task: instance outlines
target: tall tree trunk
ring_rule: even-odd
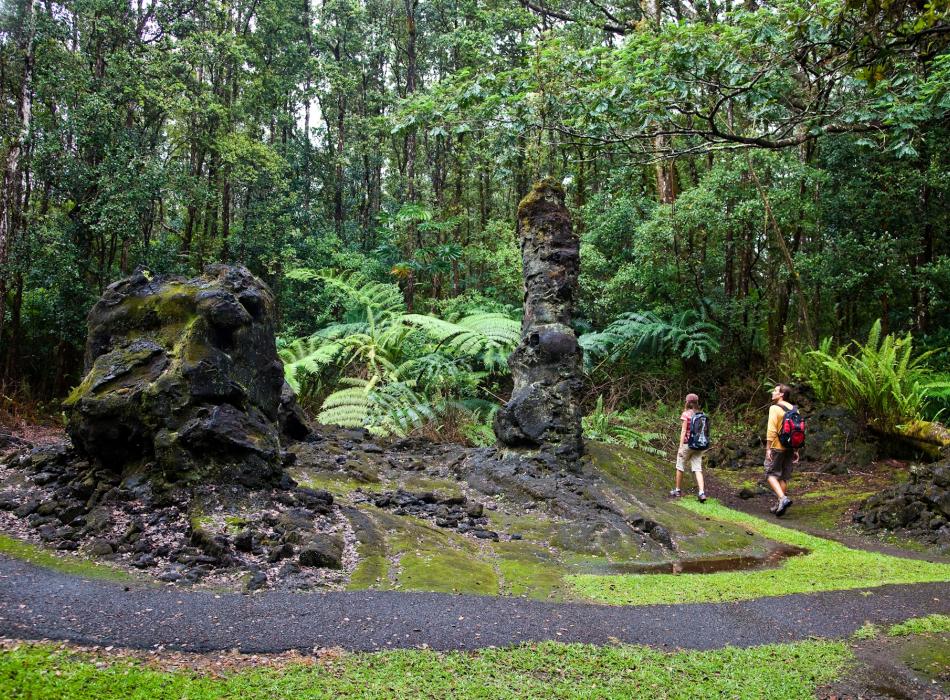
[[[221,200],[221,236],[222,240],[221,253],[221,261],[228,262],[230,257],[229,252],[229,244],[231,213],[231,181],[226,171],[223,177]]]
[[[404,0],[406,15],[407,43],[406,54],[406,97],[410,96],[416,91],[417,69],[417,29],[415,16],[418,0]],[[417,201],[415,177],[417,136],[415,128],[411,128],[405,137],[406,170],[406,196],[408,203],[413,204]],[[417,249],[422,247],[417,224],[414,219],[410,223],[407,233],[408,253],[407,259],[411,262]],[[408,311],[413,312],[416,280],[414,271],[410,267],[405,290],[405,299]]]
[[[342,241],[345,215],[344,208],[344,168],[345,134],[344,130],[347,105],[345,93],[341,91],[337,98],[337,113],[334,178],[334,222],[337,235]]]
[[[923,278],[920,273],[920,268],[933,262],[934,254],[935,232],[933,222],[933,216],[930,211],[931,189],[926,179],[929,159],[924,156],[921,169],[924,180],[921,188],[920,197],[920,210],[923,222],[923,229],[918,253],[912,259],[911,271],[915,282],[915,287],[913,292],[914,310],[914,329],[921,333],[927,333],[929,329],[929,293]]]
[[[30,136],[32,116],[32,87],[34,64],[34,17],[32,0],[19,3],[21,16],[17,31],[17,47],[23,61],[17,104],[17,133],[8,152],[4,166],[2,188],[0,192],[0,341],[3,337],[6,311],[7,283],[8,276],[6,268],[13,245],[26,213],[23,198],[28,189],[23,182],[24,175],[21,160],[26,155]],[[19,283],[20,297],[22,296],[22,278]]]

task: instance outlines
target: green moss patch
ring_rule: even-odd
[[[565,569],[563,563],[547,549],[524,541],[497,542],[493,547],[499,558],[498,567],[503,578],[502,592],[508,595],[519,596],[557,601],[562,601],[574,595],[572,589],[564,580]]]
[[[395,516],[374,507],[364,507],[359,512],[371,518],[382,537],[382,544],[360,545],[360,555],[366,554],[370,563],[360,563],[352,578],[350,588],[359,588],[411,590],[484,594],[499,594],[499,581],[488,554],[484,553],[477,542],[454,532],[434,527],[419,519],[409,516]]]
[[[690,557],[721,556],[760,556],[774,545],[768,538],[738,523],[719,520],[715,522],[700,517],[679,507],[680,500],[670,500],[666,496],[675,476],[675,466],[671,461],[621,446],[590,442],[588,449],[594,466],[607,483],[612,500],[629,516],[641,516],[660,523],[672,533],[680,556]],[[694,495],[696,487],[692,475],[685,475],[684,492]],[[641,560],[649,553],[638,553]],[[690,501],[688,496],[682,501]]]
[[[945,690],[950,690],[950,636],[945,635],[929,635],[916,638],[911,638],[901,645],[899,656],[901,661],[912,670],[941,685],[937,686]]]
[[[459,482],[452,479],[432,477],[417,473],[412,473],[407,475],[404,479],[400,479],[399,487],[411,492],[434,492],[441,498],[445,498],[462,494]]]
[[[357,541],[357,549],[359,557],[359,563],[351,575],[347,588],[351,590],[358,590],[372,588],[387,588],[389,567],[383,535],[375,520],[364,512],[354,508],[347,508],[345,512],[352,525]]]
[[[98,563],[71,555],[58,555],[37,545],[12,538],[4,535],[0,535],[0,553],[10,557],[26,561],[35,565],[84,578],[110,580],[124,582],[136,580],[132,575],[122,569]]]
[[[929,616],[909,619],[902,623],[894,625],[888,628],[887,634],[892,637],[919,634],[944,633],[950,633],[950,615],[935,614]]]
[[[613,604],[639,604],[728,601],[819,591],[874,587],[889,584],[950,581],[950,565],[898,558],[876,553],[851,549],[840,544],[783,527],[727,508],[713,501],[701,504],[684,501],[682,507],[694,513],[702,513],[715,519],[740,525],[768,538],[811,550],[810,554],[787,559],[778,569],[696,575],[661,574],[600,576],[590,575],[572,575],[567,578],[580,594],[597,601]]]
[[[302,486],[309,488],[325,490],[336,496],[345,496],[357,490],[361,490],[365,492],[381,492],[387,487],[381,482],[363,481],[344,473],[331,472],[299,469],[291,472],[292,477]]]
[[[255,669],[217,678],[186,672],[160,672],[136,662],[60,650],[51,645],[31,644],[0,652],[0,695],[16,700],[138,700],[215,700],[227,698],[257,699],[376,698],[475,698],[507,700],[518,698],[620,698],[643,697],[667,699],[780,697],[787,700],[812,698],[818,686],[836,678],[853,658],[847,647],[838,642],[812,641],[742,649],[728,648],[713,651],[666,653],[645,647],[545,643],[467,653],[414,650],[340,655],[312,665],[297,664],[281,669]]]

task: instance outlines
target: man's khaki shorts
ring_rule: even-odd
[[[773,476],[782,481],[789,481],[792,474],[795,450],[778,450],[773,448],[771,452],[771,461],[767,458],[764,463],[766,477]]]
[[[690,449],[687,445],[682,444],[677,452],[676,469],[684,473],[688,464],[692,472],[696,473],[702,471],[702,451]]]

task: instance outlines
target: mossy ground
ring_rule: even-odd
[[[782,518],[787,524],[821,534],[822,531],[865,540],[871,545],[877,542],[909,551],[935,553],[932,547],[897,533],[880,532],[868,533],[853,523],[853,516],[865,499],[877,492],[907,480],[909,476],[906,468],[894,461],[872,464],[866,472],[837,475],[814,471],[801,471],[793,474],[789,491],[795,503]],[[746,469],[736,470],[716,469],[707,471],[707,482],[711,482],[713,493],[730,505],[746,512],[763,513],[775,500],[770,491],[764,496],[742,501],[736,494],[743,488],[754,490],[765,487],[762,469]]]
[[[711,500],[703,505],[690,502],[682,503],[685,509],[715,519],[739,524],[768,538],[810,550],[810,554],[789,558],[777,569],[727,572],[699,575],[678,575],[668,574],[600,576],[578,575],[568,577],[579,593],[594,600],[612,604],[638,604],[729,601],[829,590],[867,588],[888,584],[950,581],[950,565],[893,557],[878,553],[852,549],[838,543],[777,525],[753,516],[731,510]]]
[[[292,473],[301,485],[327,489],[348,507],[357,534],[359,562],[347,588],[395,589],[521,596],[556,601],[588,599],[567,581],[568,575],[584,573],[616,573],[631,563],[655,563],[682,557],[758,556],[765,553],[775,543],[743,525],[705,519],[680,508],[666,498],[666,483],[672,476],[672,465],[623,447],[592,446],[592,460],[607,482],[610,498],[631,517],[641,516],[661,523],[674,533],[679,552],[667,553],[658,547],[642,548],[639,541],[598,524],[557,517],[538,510],[520,510],[503,501],[497,510],[486,510],[490,528],[502,534],[501,541],[479,540],[416,518],[397,516],[368,504],[363,494],[400,488],[415,492],[433,491],[440,498],[466,493],[464,485],[452,479],[414,471],[376,470],[377,482],[364,482],[345,472],[331,472],[299,468]]]
[[[950,615],[933,614],[928,616],[913,618],[886,628],[867,623],[852,636],[853,646],[859,663],[854,665],[852,673],[855,679],[844,678],[841,687],[830,688],[826,696],[837,695],[843,697],[885,696],[892,697],[950,697],[947,693],[950,689]]]
[[[853,657],[845,644],[839,642],[809,641],[740,649],[730,647],[715,651],[667,653],[640,646],[595,647],[590,645],[545,643],[467,653],[415,650],[335,655],[310,665],[296,664],[280,669],[252,669],[218,677],[185,672],[161,672],[137,662],[58,649],[50,644],[25,644],[0,652],[0,694],[12,700],[135,700],[253,698],[281,699],[340,698],[468,698],[501,699],[526,698],[751,698],[778,697],[789,700],[813,698],[816,687],[840,674]]]
[[[326,488],[364,517],[364,525],[356,528],[360,561],[349,582],[349,589],[393,589],[521,596],[554,601],[594,601],[621,604],[729,600],[842,588],[869,587],[886,583],[950,580],[950,567],[910,561],[855,550],[726,509],[711,502],[702,505],[689,497],[674,501],[665,497],[674,468],[665,461],[621,446],[590,445],[591,461],[606,482],[610,501],[630,517],[639,516],[659,522],[672,532],[678,551],[669,554],[640,546],[639,542],[599,525],[552,516],[539,510],[518,510],[501,500],[498,510],[486,510],[491,528],[504,535],[499,542],[477,540],[423,520],[394,514],[369,505],[361,493],[402,488],[415,492],[432,491],[441,497],[466,492],[458,481],[425,473],[379,470],[376,482],[363,482],[346,473],[297,470],[294,475],[303,485]],[[780,542],[810,549],[812,553],[787,560],[780,568],[707,574],[627,574],[630,564],[655,564],[673,560],[763,556]],[[817,516],[833,516],[844,500],[862,492],[859,477],[814,485],[795,507],[801,514],[814,505]]]
[[[950,580],[950,567],[909,561],[856,550],[731,511],[711,502],[701,505],[691,499],[669,500],[665,495],[673,467],[663,461],[626,448],[591,445],[592,461],[607,482],[611,501],[631,517],[636,515],[657,521],[673,532],[677,553],[641,547],[639,542],[613,530],[532,510],[515,509],[501,499],[497,510],[486,510],[490,528],[502,533],[501,541],[479,540],[416,518],[395,515],[368,504],[364,494],[382,490],[434,491],[441,497],[465,492],[464,485],[449,478],[413,471],[379,471],[369,483],[347,473],[297,469],[294,475],[302,485],[329,489],[346,509],[357,536],[358,564],[346,585],[351,589],[390,589],[520,596],[556,601],[594,601],[618,604],[728,600],[759,597],[765,591],[773,595],[840,588],[869,587],[886,583]],[[656,564],[672,560],[760,556],[780,542],[806,547],[812,553],[787,560],[780,568],[710,574],[628,574],[630,565]],[[8,554],[58,568],[70,567],[82,575],[117,578],[122,571],[50,553],[9,539],[0,545]],[[824,486],[809,491],[815,503],[832,501],[837,487]],[[244,525],[241,509],[231,509],[222,525],[232,532]],[[191,526],[198,529],[206,525],[207,515],[196,509]],[[848,482],[852,494],[860,484]],[[802,497],[801,506],[806,509],[810,499]]]
[[[139,579],[125,570],[73,555],[61,555],[37,545],[0,534],[0,554],[29,562],[39,566],[59,571],[80,577],[125,582]]]
[[[935,684],[940,684],[943,690],[950,690],[950,633],[930,634],[920,637],[915,637],[901,647],[899,654],[901,662],[909,668],[929,679]]]

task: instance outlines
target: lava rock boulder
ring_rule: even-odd
[[[143,471],[152,479],[193,482],[211,479],[258,487],[278,481],[281,470],[281,417],[296,416],[293,399],[286,388],[274,336],[275,302],[270,289],[243,266],[211,265],[199,277],[154,276],[142,267],[129,277],[110,285],[89,314],[84,379],[63,404],[68,416],[67,428],[75,447],[98,465],[117,472]],[[294,438],[302,435],[307,427],[292,419]]]

